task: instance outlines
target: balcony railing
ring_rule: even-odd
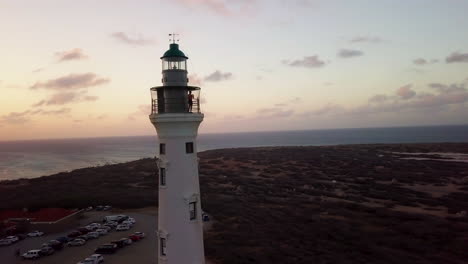
[[[175,98],[165,98],[163,99],[152,99],[151,115],[152,114],[177,113],[200,113],[200,102],[199,98],[194,98],[190,104],[187,99]]]

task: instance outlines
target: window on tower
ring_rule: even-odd
[[[190,202],[189,204],[189,208],[190,220],[195,220],[197,217],[196,206],[196,202]]]
[[[193,142],[186,142],[186,153],[193,153],[194,151],[194,149]]]
[[[162,256],[166,256],[167,251],[166,250],[166,238],[160,238],[160,255]]]
[[[160,143],[159,148],[160,146],[159,151],[160,155],[162,155],[166,154],[165,148],[165,144],[164,143]]]
[[[160,176],[160,185],[162,186],[166,186],[166,173],[165,168],[160,168],[159,174]]]

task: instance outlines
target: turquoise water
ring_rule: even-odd
[[[85,167],[124,162],[141,158],[156,156],[157,136],[153,136],[124,137],[73,139],[47,140],[0,142],[0,180],[23,178],[32,178],[75,169]],[[292,131],[243,133],[207,134],[199,134],[198,151],[223,148],[266,146],[332,145],[341,144],[390,143],[450,142],[468,142],[468,125],[460,126],[409,127],[393,128],[374,128]]]

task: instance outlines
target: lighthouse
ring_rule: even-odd
[[[199,96],[201,88],[188,85],[187,68],[187,57],[179,48],[174,36],[168,50],[162,55],[162,86],[151,87],[152,107],[150,120],[156,129],[159,139],[159,144],[158,148],[159,158],[157,162],[159,179],[159,189],[158,228],[157,232],[158,240],[158,263],[177,264],[200,264],[205,263],[203,238],[203,227],[198,169],[197,146],[196,140],[199,126],[204,117],[200,110]]]

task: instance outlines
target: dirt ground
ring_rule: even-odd
[[[118,210],[102,212],[93,211],[85,213],[85,217],[80,220],[80,227],[92,222],[101,222],[104,215],[121,214],[125,214],[136,219],[136,223],[129,231],[113,231],[96,239],[90,240],[83,246],[71,247],[66,247],[50,256],[46,256],[36,260],[23,260],[14,255],[15,250],[19,248],[22,253],[32,249],[38,249],[44,243],[52,239],[62,236],[66,236],[71,230],[60,233],[48,234],[44,236],[35,238],[27,238],[12,245],[6,246],[0,248],[0,264],[21,264],[25,263],[32,264],[73,264],[78,262],[93,254],[95,249],[102,244],[125,237],[137,231],[146,233],[146,238],[121,249],[114,254],[108,255],[104,255],[105,263],[119,264],[138,263],[146,263],[153,264],[157,263],[157,241],[156,237],[157,223],[157,208],[144,208],[146,209],[130,210],[124,211]]]

